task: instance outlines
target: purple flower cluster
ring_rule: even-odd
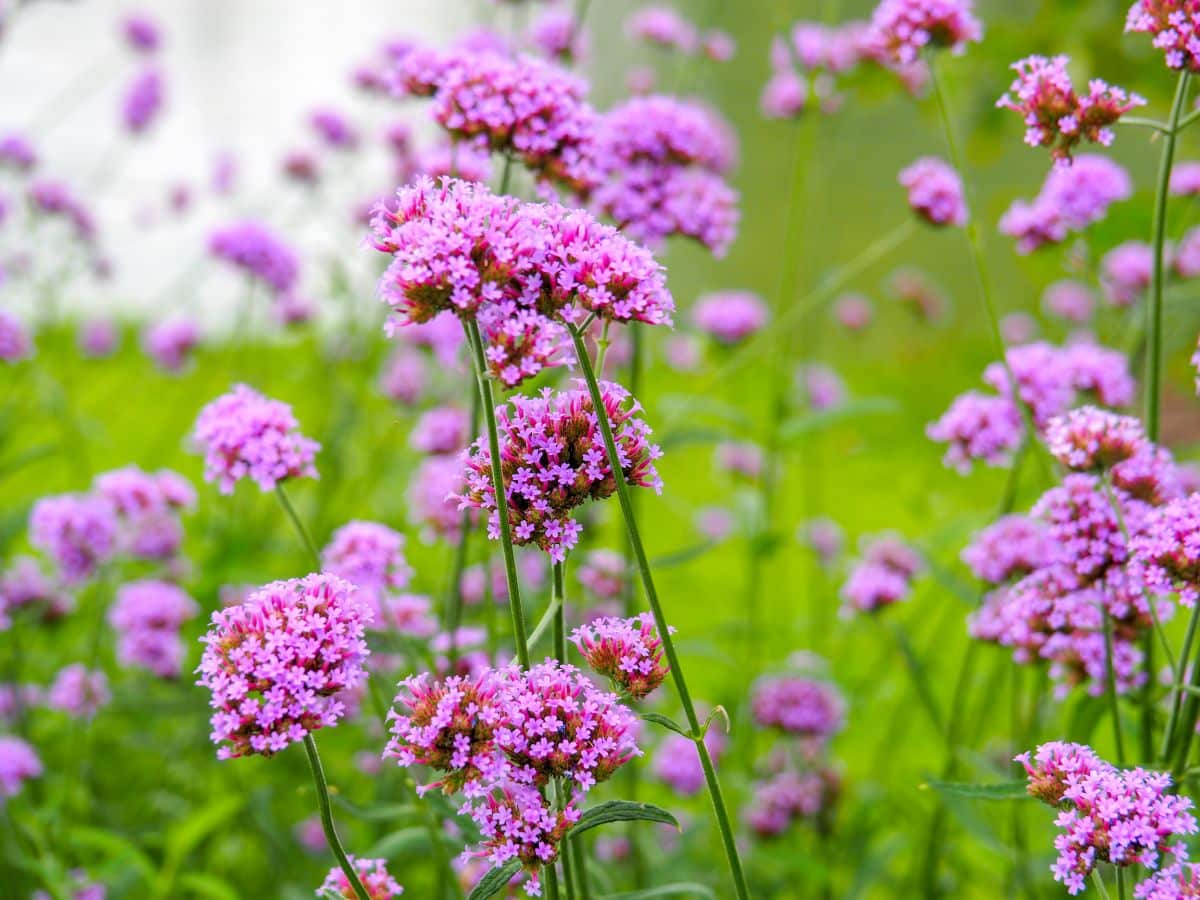
[[[43,498],[35,504],[30,514],[29,529],[31,544],[48,555],[57,566],[59,577],[65,585],[76,585],[90,578],[102,564],[112,558],[118,547],[119,524],[113,506],[103,498],[89,495],[65,494]]]
[[[975,535],[962,554],[962,560],[980,581],[994,585],[1000,585],[1023,577],[1050,562],[1050,549],[1046,542],[1046,527],[1038,520],[1027,515],[1011,514],[1001,518]]]
[[[481,853],[497,866],[518,858],[530,875],[527,892],[537,894],[539,867],[555,862],[559,842],[579,815],[575,800],[640,753],[636,744],[637,719],[614,695],[600,690],[576,668],[551,660],[524,670],[513,665],[499,670],[486,668],[473,677],[454,676],[435,682],[427,673],[404,681],[396,701],[403,711],[390,713],[391,738],[384,753],[404,767],[424,765],[440,773],[440,779],[421,790],[437,787],[448,793],[461,793],[468,799],[460,811],[473,817],[483,837]],[[549,807],[540,790],[553,778],[571,785],[570,795],[558,809]]]
[[[1136,0],[1129,9],[1125,28],[1127,32],[1147,33],[1153,36],[1153,46],[1163,51],[1166,64],[1171,69],[1185,69],[1192,72],[1200,71],[1200,10],[1192,0]]]
[[[274,489],[278,483],[291,478],[302,477],[317,478],[313,460],[321,445],[297,432],[298,424],[288,404],[270,399],[245,385],[236,385],[234,390],[209,403],[199,414],[194,431],[195,442],[205,452],[205,480],[218,483],[221,493],[231,494],[237,481],[245,477],[252,479],[265,492]]]
[[[1073,895],[1083,892],[1086,879],[1101,862],[1123,867],[1139,865],[1151,870],[1159,869],[1167,854],[1175,857],[1177,863],[1186,859],[1186,849],[1179,839],[1198,831],[1191,799],[1170,793],[1171,776],[1139,768],[1120,770],[1098,758],[1087,746],[1054,743],[1037,748],[1035,761],[1027,753],[1017,757],[1029,775],[1029,792],[1060,810],[1054,822],[1061,832],[1054,841],[1058,856],[1051,868],[1055,878]]]
[[[219,745],[218,758],[225,759],[252,754],[272,755],[320,728],[334,726],[346,711],[339,693],[357,688],[367,679],[363,665],[369,653],[363,633],[371,614],[357,599],[355,586],[333,575],[310,575],[303,578],[269,584],[250,595],[242,604],[214,612],[199,669],[199,684],[212,690],[212,740]]]
[[[689,738],[672,732],[664,738],[655,753],[651,762],[651,770],[654,776],[664,783],[680,796],[693,796],[705,787],[704,772],[695,743]],[[729,742],[719,723],[715,723],[705,733],[703,740],[715,767]]]
[[[136,53],[143,54],[152,54],[158,51],[162,44],[162,35],[160,27],[155,20],[145,13],[136,12],[128,15],[121,21],[121,31],[127,46]]]
[[[186,651],[179,634],[182,624],[196,616],[199,609],[194,600],[180,588],[167,582],[152,580],[128,582],[118,589],[116,601],[108,613],[109,624],[119,633],[118,658],[124,665],[135,665],[148,669],[160,678],[171,679],[179,676]]]
[[[1175,196],[1188,197],[1194,197],[1200,194],[1200,162],[1194,161],[1179,161],[1173,166],[1169,183],[1170,193]]]
[[[815,553],[822,566],[828,568],[834,564],[844,548],[845,536],[842,528],[835,520],[825,517],[815,517],[801,523],[797,531],[797,538]]]
[[[1200,897],[1200,864],[1178,863],[1167,866],[1135,886],[1134,893],[1135,900],[1183,900]]]
[[[955,55],[964,52],[967,44],[982,40],[982,26],[973,13],[971,0],[882,0],[873,13],[867,43],[882,55],[899,64],[915,63],[924,50],[938,48],[950,49]]]
[[[8,568],[0,573],[0,631],[7,630],[12,624],[11,616],[20,609],[29,609],[36,616],[48,622],[64,615],[71,609],[71,598],[57,588],[53,581],[45,575],[37,561],[29,557],[19,556],[12,561]]]
[[[1043,309],[1049,314],[1073,324],[1085,324],[1091,319],[1095,305],[1093,296],[1089,288],[1081,282],[1070,280],[1060,280],[1050,284],[1043,293],[1042,302]]]
[[[1132,181],[1124,168],[1107,158],[1093,154],[1081,154],[1068,166],[1056,166],[1048,173],[1036,198],[1032,201],[1016,200],[999,221],[1000,232],[1016,238],[1018,252],[1026,254],[1046,245],[1062,243],[1069,235],[1104,219],[1112,203],[1128,199],[1132,194]]]
[[[738,195],[724,179],[735,159],[735,139],[729,125],[713,110],[700,102],[659,95],[632,98],[608,111],[597,123],[590,150],[593,167],[592,181],[580,189],[589,207],[615,221],[624,233],[653,248],[673,234],[693,238],[720,257],[735,237],[738,218]]]
[[[1087,96],[1077,95],[1066,68],[1069,61],[1066,56],[1047,57],[1031,56],[1012,64],[1017,76],[1010,88],[997,102],[997,106],[1014,110],[1021,115],[1026,126],[1025,141],[1029,146],[1050,148],[1052,158],[1059,164],[1069,164],[1075,147],[1083,141],[1109,146],[1114,138],[1112,127],[1123,114],[1146,103],[1144,99],[1098,79],[1089,80]]]
[[[26,781],[43,775],[43,766],[34,748],[25,741],[17,737],[0,735],[0,798],[18,795]]]
[[[621,555],[611,550],[597,549],[588,552],[578,567],[576,576],[580,584],[600,600],[615,600],[622,596],[629,583],[630,574],[628,561]]]
[[[209,237],[209,250],[212,255],[243,271],[249,277],[262,283],[274,295],[288,294],[295,288],[299,273],[299,260],[294,250],[269,228],[255,221],[243,221],[214,230]]]
[[[829,768],[799,770],[787,769],[772,775],[754,785],[753,800],[744,813],[746,822],[758,838],[773,838],[782,835],[797,821],[815,819],[833,807],[841,788],[841,782],[836,772]]]
[[[1142,522],[1142,526],[1131,539],[1130,549],[1133,559],[1132,569],[1146,584],[1149,589],[1161,593],[1178,593],[1180,602],[1190,607],[1200,598],[1200,494],[1190,493],[1149,512]]]
[[[162,109],[165,91],[163,74],[155,65],[149,65],[136,74],[128,86],[122,100],[122,118],[126,129],[132,134],[137,135],[145,133],[155,121]]]
[[[189,318],[168,318],[147,325],[143,332],[141,341],[144,352],[164,371],[173,374],[181,372],[190,361],[192,353],[200,343],[201,337],[198,325]]]
[[[111,699],[107,676],[100,670],[90,671],[84,665],[76,663],[65,667],[58,672],[45,697],[45,703],[50,708],[58,710],[76,718],[91,718],[102,707],[108,704]]]
[[[468,414],[457,406],[440,406],[424,412],[414,425],[409,438],[410,445],[419,452],[429,454],[452,454],[460,452],[468,443],[469,419]]]
[[[408,585],[413,573],[404,555],[404,535],[380,523],[354,520],[339,528],[321,553],[322,570],[347,581],[358,589],[358,599],[371,611],[374,624],[380,628],[385,627],[384,607],[390,594],[404,589]]]
[[[1126,307],[1133,305],[1149,288],[1153,273],[1153,250],[1148,244],[1138,241],[1127,241],[1107,252],[1101,260],[1101,278],[1106,298],[1115,306]],[[1164,253],[1170,254],[1169,246]]]
[[[1007,397],[969,391],[955,398],[947,412],[938,420],[927,427],[926,434],[931,440],[948,444],[944,459],[944,464],[966,475],[975,461],[982,461],[991,466],[1007,466],[1021,440],[1022,424],[1019,408]]]
[[[177,554],[182,543],[183,533],[179,518],[181,512],[192,509],[196,502],[196,494],[190,483],[183,476],[166,469],[152,474],[132,465],[96,476],[93,492],[110,503],[116,515],[119,528],[117,550],[134,558],[153,561],[168,561]]]
[[[346,151],[356,149],[361,138],[351,123],[338,111],[327,108],[319,108],[312,111],[309,116],[309,123],[312,129],[325,146],[333,150]]]
[[[692,310],[691,317],[696,328],[724,344],[736,344],[761,330],[768,320],[769,310],[764,300],[756,294],[743,291],[728,291],[704,295],[699,298]]]
[[[1084,406],[1050,420],[1045,429],[1045,441],[1050,452],[1064,467],[1077,472],[1090,472],[1105,471],[1147,450],[1148,444],[1141,422],[1135,418],[1117,415],[1091,406]]]
[[[763,728],[774,728],[800,740],[810,748],[822,748],[845,726],[845,703],[836,688],[824,681],[791,675],[761,679],[755,687],[751,699],[751,708],[755,723]]]
[[[31,182],[27,189],[27,197],[32,208],[35,212],[50,218],[61,218],[72,231],[77,239],[85,244],[91,244],[95,241],[97,233],[96,223],[90,208],[63,183],[55,181],[40,180]]]
[[[853,564],[840,592],[844,601],[843,614],[849,615],[856,612],[873,613],[884,607],[905,600],[910,594],[913,580],[924,570],[924,564],[919,554],[895,535],[884,535],[866,542],[860,559]]]
[[[546,388],[539,397],[517,397],[497,411],[505,494],[512,523],[514,544],[536,544],[559,562],[576,543],[582,527],[570,515],[578,505],[612,496],[616,487],[589,394],[579,389],[554,393]],[[603,404],[614,433],[623,476],[627,484],[661,491],[661,481],[653,464],[662,452],[648,441],[650,429],[638,415],[642,408],[622,387],[606,382],[601,385]],[[459,497],[460,508],[471,507],[489,511],[488,529],[490,538],[499,539],[499,521],[491,475],[491,456],[487,440],[481,438],[463,456],[466,484]]]
[[[575,630],[569,638],[594,672],[608,679],[621,695],[634,700],[642,700],[661,685],[670,669],[663,659],[662,642],[657,635],[653,617],[647,612],[629,619],[613,618],[599,618]]]
[[[625,33],[629,38],[642,41],[662,48],[690,54],[696,51],[700,44],[700,39],[697,27],[670,7],[661,5],[649,5],[641,8],[629,16],[625,23]]]
[[[7,363],[16,363],[31,357],[33,353],[33,344],[28,330],[16,316],[4,310],[0,310],[0,359]]]
[[[956,170],[942,160],[935,157],[922,157],[901,171],[898,177],[899,183],[908,190],[908,204],[920,219],[934,226],[965,226],[969,213],[964,199],[962,182]]]
[[[37,154],[32,145],[23,135],[14,132],[0,135],[0,167],[10,168],[20,173],[27,173],[31,171],[37,166],[38,160]]]
[[[354,868],[362,885],[366,890],[371,900],[392,900],[403,893],[403,888],[388,872],[386,859],[359,859],[349,855],[350,861]],[[357,895],[340,866],[332,867],[318,890],[318,896],[327,897],[331,895],[349,900],[356,900]]]

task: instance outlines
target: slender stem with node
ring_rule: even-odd
[[[315,741],[311,733],[305,735],[303,741],[316,788],[321,820],[326,840],[355,894],[357,900],[371,900],[370,896],[362,884],[357,872],[347,856],[336,830],[332,815],[328,786]]]

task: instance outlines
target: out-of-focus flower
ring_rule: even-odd
[[[182,371],[191,360],[193,351],[200,344],[201,338],[199,327],[193,320],[185,318],[171,318],[148,324],[143,330],[141,340],[143,350],[163,371],[174,374]]]
[[[22,739],[12,736],[0,736],[0,796],[11,797],[19,794],[26,781],[43,775],[43,764],[32,746]]]
[[[0,309],[0,359],[7,363],[13,364],[29,358],[33,355],[33,344],[28,330],[16,316]]]
[[[968,215],[961,180],[955,169],[936,157],[924,157],[902,170],[898,177],[899,183],[908,190],[908,204],[919,218],[934,226],[965,226]]]
[[[1090,321],[1094,308],[1093,295],[1087,286],[1081,282],[1069,280],[1062,280],[1051,283],[1045,290],[1042,297],[1042,307],[1049,314],[1060,318],[1069,323],[1082,325]]]
[[[1126,32],[1138,32],[1153,35],[1153,46],[1163,51],[1166,64],[1171,69],[1186,69],[1192,72],[1200,71],[1200,11],[1188,0],[1137,0],[1129,9],[1125,28]]]
[[[1177,196],[1192,197],[1200,195],[1200,162],[1192,161],[1176,162],[1173,167],[1169,184],[1170,194]]]
[[[335,110],[327,108],[320,108],[312,111],[309,116],[309,123],[315,134],[328,148],[341,151],[349,151],[357,148],[360,139],[357,131],[345,116]]]
[[[620,598],[628,585],[630,574],[628,561],[618,553],[603,549],[588,551],[577,571],[577,580],[599,600],[611,600]]]
[[[1125,307],[1133,305],[1144,293],[1151,283],[1153,271],[1153,251],[1149,245],[1138,241],[1128,241],[1110,250],[1101,260],[1101,275],[1106,297],[1114,306]]]
[[[299,260],[294,250],[266,226],[254,221],[243,221],[213,231],[209,237],[209,250],[213,256],[230,264],[264,285],[274,294],[282,294],[294,289],[299,275]]]
[[[138,135],[148,131],[163,108],[165,90],[163,74],[156,66],[151,65],[138,72],[130,83],[122,100],[122,116],[125,127],[132,134]]]
[[[1017,239],[1019,253],[1029,253],[1045,245],[1061,243],[1071,233],[1080,231],[1104,218],[1113,203],[1127,199],[1132,195],[1132,182],[1126,170],[1108,158],[1092,154],[1081,154],[1069,165],[1054,166],[1048,174],[1036,198],[1031,202],[1019,200],[1014,202],[1002,217],[998,226],[1000,231]]]
[[[927,49],[947,49],[956,54],[964,53],[967,43],[982,40],[982,25],[974,15],[971,0],[882,0],[873,12],[866,42],[873,50],[895,63],[910,64],[917,61],[921,53]]]
[[[601,618],[575,630],[569,638],[594,672],[607,678],[622,695],[634,700],[642,700],[660,686],[670,669],[663,659],[662,642],[657,635],[653,618],[648,612],[629,619]]]
[[[82,664],[73,664],[65,667],[58,672],[46,695],[45,702],[51,708],[64,712],[73,717],[90,718],[102,707],[108,704],[111,699],[107,677],[102,670],[90,671]]]
[[[681,796],[691,796],[703,789],[705,783],[703,770],[695,743],[683,735],[672,733],[666,736],[654,754],[650,766],[652,774]],[[728,741],[719,721],[707,729],[704,741],[715,767],[727,747]]]
[[[177,678],[180,674],[186,650],[178,633],[182,625],[198,613],[199,608],[193,599],[179,587],[163,581],[145,580],[127,583],[118,589],[116,601],[109,611],[108,622],[119,634],[118,657],[123,664],[143,667],[162,678]]]
[[[414,572],[404,556],[404,535],[380,523],[356,520],[343,525],[335,532],[321,554],[322,570],[346,580],[358,588],[358,599],[371,610],[373,622],[379,627],[383,627],[383,609],[387,596],[393,592],[403,590],[408,584]]]
[[[705,295],[699,298],[692,310],[692,320],[696,327],[724,344],[735,344],[759,331],[767,322],[769,311],[765,302],[759,295],[748,292],[730,291]]]
[[[108,561],[116,550],[118,525],[113,508],[103,499],[86,495],[65,494],[43,498],[35,504],[30,515],[29,528],[31,544],[46,553],[57,565],[59,577],[65,585],[76,585],[90,578],[102,564]]]
[[[116,324],[111,319],[90,319],[82,323],[77,338],[79,349],[87,356],[91,358],[100,358],[112,355],[120,346],[120,332]]]
[[[846,387],[840,376],[829,366],[817,363],[812,363],[798,368],[795,374],[795,380],[799,388],[805,404],[809,409],[820,412],[836,409],[846,403],[847,393]]]
[[[143,12],[134,12],[127,15],[121,22],[121,29],[122,35],[128,47],[136,53],[145,54],[152,54],[158,51],[162,44],[162,32],[158,22],[149,15]]]
[[[642,41],[663,48],[690,54],[697,49],[699,42],[699,34],[695,26],[670,7],[661,5],[651,5],[639,9],[626,20],[625,33],[630,39]]]
[[[869,299],[859,294],[844,294],[833,303],[834,316],[843,327],[851,331],[862,331],[870,325],[873,317],[873,307]]]

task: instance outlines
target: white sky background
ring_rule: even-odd
[[[385,38],[407,34],[441,44],[470,25],[489,4],[482,0],[149,0],[142,6],[161,22],[167,39],[159,57],[168,82],[165,112],[148,135],[132,143],[118,124],[121,93],[140,62],[120,41],[119,21],[132,6],[104,0],[38,0],[22,10],[0,42],[0,132],[37,130],[31,134],[42,160],[38,175],[65,181],[94,207],[117,271],[107,286],[82,278],[61,302],[75,311],[99,308],[132,312],[159,306],[163,289],[203,253],[206,233],[213,225],[256,207],[267,224],[284,225],[302,208],[299,195],[279,182],[278,163],[285,148],[314,145],[305,119],[312,107],[325,104],[344,111],[373,130],[394,119],[423,120],[420,104],[395,110],[367,102],[353,90],[348,76],[354,64],[371,57]],[[340,208],[307,223],[307,228],[286,227],[288,237],[309,249],[348,250],[361,273],[371,263]],[[206,322],[216,322],[237,298],[238,282],[219,274],[189,293]],[[233,208],[206,198],[214,156],[227,148],[239,158],[239,185]],[[382,150],[377,157],[346,166],[341,174],[364,196],[379,191],[387,180]],[[180,180],[189,184],[200,199],[183,221],[171,220],[165,209],[168,186]],[[73,84],[86,86],[87,99],[54,124],[45,122],[47,107]],[[33,303],[28,289],[0,288],[0,304],[27,309]],[[319,294],[319,285],[310,265],[305,270],[307,293]],[[151,212],[161,223],[149,228],[138,222]],[[14,236],[0,229],[0,245],[10,247]],[[39,253],[62,250],[42,238]]]

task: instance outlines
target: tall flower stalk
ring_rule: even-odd
[[[322,825],[326,839],[358,900],[372,900],[362,884],[355,868],[350,861],[342,845],[333,820],[328,787],[318,750],[311,732],[305,736],[303,741],[316,788]]]
[[[580,367],[585,379],[614,477],[618,499],[647,600],[661,639],[672,677],[686,716],[690,738],[695,744],[732,876],[736,895],[741,900],[747,900],[749,893],[720,784],[709,752],[704,740],[704,728],[697,715],[656,589],[650,567],[630,501],[630,494],[624,478],[620,477],[621,463],[597,378],[584,342],[583,332],[574,325],[569,325]],[[498,459],[498,454],[493,449],[493,460]]]

